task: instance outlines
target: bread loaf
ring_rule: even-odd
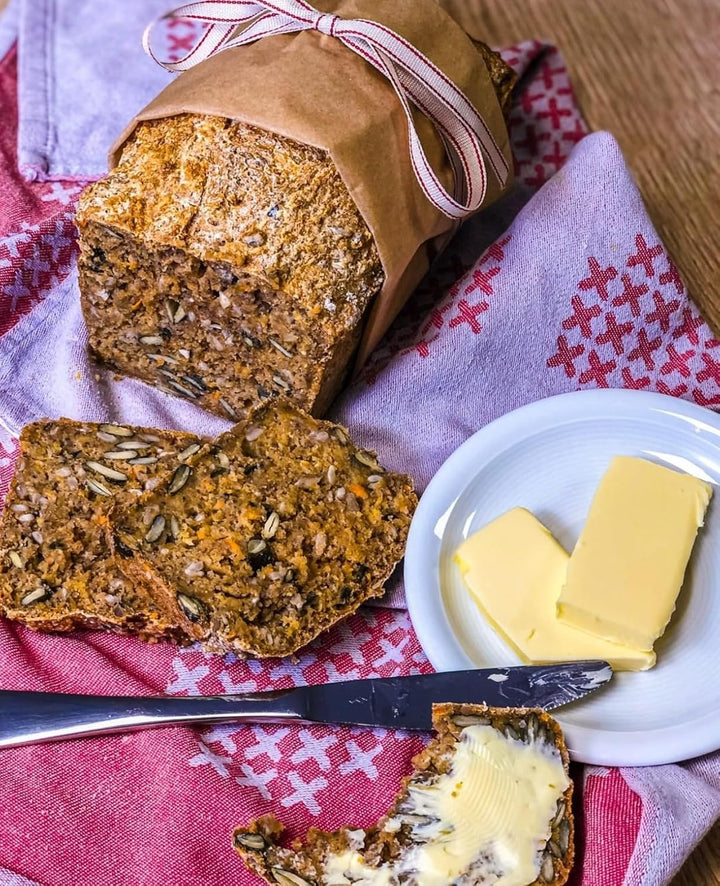
[[[277,844],[284,827],[272,816],[262,817],[235,831],[233,844],[248,868],[275,886],[391,886],[405,883],[420,886],[490,886],[497,883],[511,883],[515,886],[562,886],[567,880],[574,860],[572,785],[568,776],[568,755],[559,725],[542,710],[490,708],[478,705],[434,705],[433,722],[438,736],[413,760],[414,770],[404,781],[390,811],[372,828],[343,828],[330,833],[311,828],[304,843],[296,841],[288,849]],[[477,774],[485,765],[490,775],[484,782]],[[529,766],[521,764],[527,754]]]
[[[280,656],[292,653],[372,597],[381,595],[384,583],[402,554],[416,500],[409,477],[384,472],[373,454],[353,446],[344,428],[315,420],[285,400],[275,400],[254,412],[251,422],[222,435],[177,469],[172,478],[129,506],[119,506],[111,517],[110,538],[120,568],[137,586],[146,586],[153,597],[178,601],[188,617],[188,630],[211,651],[231,651],[259,656]]]
[[[124,375],[135,376],[167,392],[185,398],[235,421],[274,394],[288,395],[310,413],[321,415],[342,385],[361,335],[367,308],[383,284],[384,274],[374,239],[326,152],[248,125],[218,117],[182,114],[140,123],[124,147],[119,164],[106,178],[90,186],[80,198],[76,220],[80,234],[79,274],[82,303],[92,355]],[[500,99],[506,106],[515,76],[497,54],[478,44]]]
[[[107,424],[82,423],[63,419],[42,421],[26,426],[20,437],[20,456],[0,521],[0,613],[33,629],[45,631],[68,631],[80,628],[107,629],[137,634],[146,640],[169,639],[188,642],[184,614],[173,600],[159,599],[131,583],[115,568],[106,543],[106,515],[113,502],[128,504],[159,483],[165,483],[179,463],[202,443],[190,434]]]

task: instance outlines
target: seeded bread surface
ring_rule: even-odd
[[[188,643],[187,620],[174,599],[147,593],[142,587],[133,585],[115,566],[106,542],[107,513],[114,502],[128,504],[143,492],[167,481],[184,450],[200,447],[201,441],[186,433],[61,420],[36,422],[25,427],[21,434],[19,460],[0,521],[0,612],[7,617],[40,631],[69,631],[80,628],[106,629],[137,634],[146,640],[166,638]]]
[[[89,186],[80,198],[76,219],[80,235],[79,275],[82,304],[92,355],[123,374],[133,376],[236,421],[274,393],[288,396],[314,415],[321,415],[340,389],[360,338],[367,307],[383,285],[384,274],[373,237],[327,153],[249,125],[213,116],[184,114],[139,124],[125,146],[117,167],[104,179]],[[478,43],[504,111],[516,76],[498,54]]]
[[[489,725],[514,739],[546,742],[557,750],[567,773],[570,758],[558,723],[541,709],[521,708],[494,708],[483,705],[455,704],[433,705],[433,725],[438,735],[413,760],[413,773],[404,780],[389,812],[375,825],[367,829],[345,827],[333,832],[310,828],[304,841],[297,840],[288,847],[279,846],[284,827],[273,815],[264,816],[236,829],[233,836],[233,845],[247,867],[274,886],[325,886],[331,882],[325,872],[329,856],[352,849],[360,853],[365,864],[373,868],[399,859],[415,843],[424,840],[421,832],[424,825],[413,811],[411,789],[420,790],[451,770],[454,753],[462,737],[462,730],[469,725]],[[574,821],[571,807],[573,787],[572,782],[558,801],[556,813],[548,824],[549,836],[541,855],[538,876],[529,886],[562,886],[568,879],[574,860]],[[490,879],[471,869],[453,882],[465,886],[488,886],[498,881],[494,874]]]
[[[93,355],[125,374],[135,376],[235,421],[272,394],[287,394],[309,411],[322,412],[340,387],[348,361],[358,342],[365,308],[384,282],[381,263],[370,233],[327,153],[243,124],[216,117],[187,114],[140,124],[126,146],[118,167],[83,193],[77,215],[81,249],[79,265],[83,309]]]
[[[417,501],[409,477],[384,472],[373,453],[354,448],[344,428],[309,417],[287,400],[277,400],[256,410],[249,424],[224,434],[197,454],[168,483],[145,495],[130,508],[117,507],[109,533],[120,569],[134,581],[155,588],[160,596],[175,596],[193,622],[194,636],[212,651],[230,650],[261,656],[281,656],[291,654],[372,597],[381,596],[384,583],[403,554],[410,520]]]

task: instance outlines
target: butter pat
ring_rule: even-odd
[[[639,458],[615,457],[601,481],[593,499],[587,521],[568,564],[567,580],[558,600],[558,616],[567,624],[614,641],[649,650],[664,631],[673,613],[695,539],[712,495],[712,486],[698,479]]]
[[[615,670],[638,670],[650,668],[655,662],[654,654],[594,637],[559,620],[556,613],[557,601],[566,579],[569,556],[544,525],[527,510],[519,507],[507,512],[471,536],[458,548],[455,557],[467,586],[480,609],[495,629],[525,661],[538,664],[559,661],[598,659],[607,660]]]
[[[550,835],[550,825],[556,814],[558,800],[570,784],[559,753],[554,746],[538,741],[527,743],[509,738],[491,726],[473,725],[462,730],[450,770],[431,784],[410,786],[406,805],[418,822],[412,827],[413,846],[395,862],[375,867],[368,866],[360,853],[352,849],[326,857],[324,886],[344,886],[351,883],[364,886],[390,886],[410,881],[418,886],[446,886],[467,881],[505,886],[525,886],[536,881],[540,872],[541,850]],[[392,831],[395,823],[390,819],[383,829]]]

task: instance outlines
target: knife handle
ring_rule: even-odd
[[[125,697],[0,690],[0,749],[77,737],[129,731],[174,724],[219,723],[232,721],[252,723],[266,723],[304,720],[307,706],[305,686],[282,691],[215,696],[169,697]]]

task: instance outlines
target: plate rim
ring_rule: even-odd
[[[478,458],[482,465],[507,448],[504,441],[511,441],[516,431],[524,431],[535,423],[534,431],[559,425],[563,416],[572,421],[583,417],[570,415],[578,402],[589,420],[593,409],[606,411],[610,403],[617,414],[642,411],[684,419],[717,437],[717,448],[720,456],[720,417],[710,409],[670,395],[638,390],[601,388],[568,392],[537,400],[506,413],[480,428],[450,454],[433,476],[421,496],[409,529],[403,571],[408,612],[422,649],[436,671],[482,667],[471,660],[455,636],[446,613],[440,587],[438,557],[433,553],[432,579],[435,591],[429,600],[411,589],[427,585],[428,535],[440,541],[435,529],[440,521],[446,521],[466,485],[468,455]],[[571,757],[578,762],[606,766],[646,766],[680,762],[720,749],[720,711],[713,709],[688,723],[644,731],[613,731],[608,742],[608,733],[563,722],[563,707],[552,713],[563,729]]]

